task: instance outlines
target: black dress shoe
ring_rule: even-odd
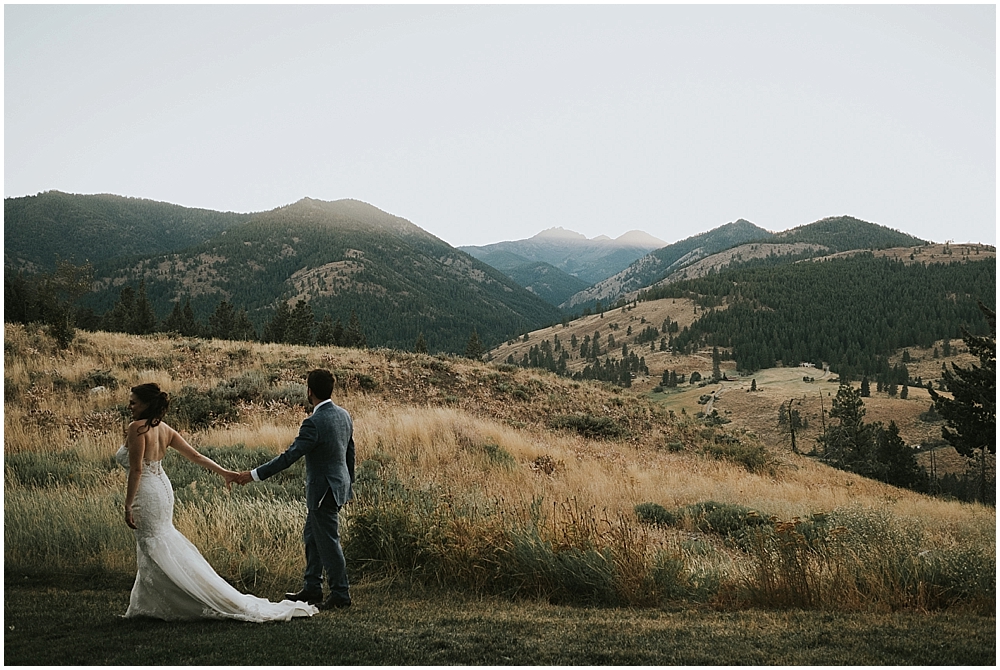
[[[285,599],[294,601],[305,602],[311,605],[320,605],[323,601],[322,590],[313,591],[305,589],[295,593],[285,593]]]
[[[352,602],[350,598],[346,598],[335,594],[331,594],[317,607],[321,610],[326,610],[344,608],[350,607]]]

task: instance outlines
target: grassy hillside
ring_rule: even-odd
[[[79,195],[49,191],[33,196],[4,199],[4,268],[51,271],[59,259],[77,264],[94,263],[117,257],[141,256],[179,250],[202,242],[249,219],[251,214],[227,213],[191,208],[143,199],[109,195]]]
[[[736,360],[721,360],[720,368],[731,381],[714,384],[682,384],[677,388],[658,391],[664,371],[672,371],[688,379],[694,371],[708,381],[712,371],[711,347],[686,353],[659,350],[659,337],[650,344],[637,344],[643,329],[652,326],[660,328],[667,318],[681,329],[690,327],[703,311],[690,299],[662,299],[643,302],[534,331],[528,334],[528,339],[518,338],[506,342],[489,353],[498,364],[512,357],[518,362],[533,348],[546,341],[552,344],[556,337],[566,348],[574,337],[579,341],[596,333],[614,336],[618,350],[624,343],[642,355],[650,374],[637,376],[632,380],[631,393],[646,397],[678,415],[684,413],[693,416],[705,408],[699,400],[707,394],[715,394],[714,408],[736,428],[750,430],[775,449],[790,451],[790,436],[778,426],[779,406],[792,400],[809,425],[798,435],[798,446],[802,452],[812,451],[821,432],[824,412],[828,414],[839,383],[839,376],[811,368],[790,367],[761,370],[747,374],[738,373]],[[872,380],[872,397],[864,399],[868,421],[896,422],[905,443],[935,446],[935,467],[938,474],[961,473],[967,463],[950,447],[940,444],[941,422],[922,419],[930,404],[929,394],[924,388],[910,387],[907,400],[877,392]],[[952,354],[944,358],[942,339],[925,348],[917,346],[907,348],[909,361],[905,363],[911,377],[940,386],[942,365],[979,363],[961,345],[961,340],[951,340]],[[570,374],[583,370],[588,362],[573,354],[566,365]],[[890,367],[903,363],[901,349],[886,358]],[[930,468],[930,453],[922,453],[918,459]],[[748,393],[753,380],[757,383],[758,393]],[[613,357],[621,356],[617,349],[608,353]],[[816,381],[802,381],[805,376]]]
[[[559,311],[496,270],[459,251],[407,221],[355,200],[326,202],[308,199],[259,215],[211,240],[183,251],[120,264],[110,263],[97,267],[95,292],[83,301],[101,313],[110,308],[124,284],[136,286],[142,277],[159,319],[165,317],[175,302],[190,297],[196,317],[204,321],[221,299],[246,310],[260,332],[262,324],[271,317],[278,300],[293,304],[300,299],[308,301],[318,321],[326,313],[346,324],[352,310],[358,314],[369,344],[410,350],[422,332],[431,351],[462,352],[474,327],[483,341],[492,344],[512,334],[561,319]]]
[[[83,333],[64,354],[38,330],[5,326],[5,575],[50,581],[66,574],[127,578],[134,570],[134,541],[119,517],[126,476],[109,461],[121,440],[127,386],[146,381],[158,381],[174,398],[166,421],[185,430],[196,446],[229,467],[254,467],[289,444],[304,413],[299,403],[305,371],[320,366],[333,370],[338,380],[334,398],[354,415],[358,448],[357,499],[344,510],[345,549],[356,584],[402,584],[490,596],[571,604],[698,607],[701,602],[721,610],[765,607],[868,611],[951,609],[992,613],[995,607],[995,510],[934,499],[834,470],[734,426],[709,426],[636,393],[517,368],[383,350],[367,351]],[[300,535],[303,516],[301,470],[227,493],[218,478],[172,457],[165,465],[177,493],[176,523],[222,574],[243,589],[272,595],[297,584],[302,566]]]

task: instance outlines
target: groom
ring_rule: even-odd
[[[339,538],[339,509],[353,498],[352,484],[354,480],[355,450],[352,420],[348,412],[330,401],[334,380],[330,371],[319,369],[310,372],[307,379],[307,398],[313,409],[312,414],[303,421],[296,439],[286,451],[267,463],[251,471],[242,472],[236,481],[240,484],[264,480],[287,468],[304,455],[306,459],[306,492],[307,514],[304,532],[306,563],[303,590],[285,595],[286,599],[317,605],[322,610],[351,606],[346,564]],[[330,594],[323,600],[322,577],[325,567]]]

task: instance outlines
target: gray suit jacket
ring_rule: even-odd
[[[259,478],[263,480],[287,468],[304,455],[306,459],[306,500],[308,509],[317,509],[328,490],[340,507],[353,498],[352,484],[354,480],[355,450],[352,419],[346,410],[332,403],[328,403],[320,407],[302,423],[297,437],[287,450],[267,463],[255,469]]]

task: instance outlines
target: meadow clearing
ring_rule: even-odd
[[[995,628],[995,509],[932,498],[835,470],[738,426],[709,426],[639,394],[510,366],[394,351],[310,347],[82,332],[65,353],[40,329],[5,325],[4,503],[5,583],[9,593],[19,588],[112,588],[124,612],[135,559],[134,539],[121,518],[126,473],[111,461],[123,435],[128,386],[154,380],[173,396],[167,422],[182,430],[196,447],[229,468],[244,469],[263,463],[290,443],[304,414],[305,372],[316,367],[329,368],[339,380],[332,399],[353,414],[357,447],[357,499],[342,512],[345,551],[356,590],[386,600],[393,593],[445,593],[518,607],[613,608],[652,612],[681,609],[696,612],[798,611],[867,617],[917,613],[969,617],[978,632]],[[262,484],[226,491],[220,479],[172,455],[164,465],[176,489],[175,523],[221,574],[241,589],[271,598],[299,584],[302,567],[302,464]],[[18,615],[16,595],[4,599],[7,618]],[[995,649],[995,636],[985,635],[982,649]]]

